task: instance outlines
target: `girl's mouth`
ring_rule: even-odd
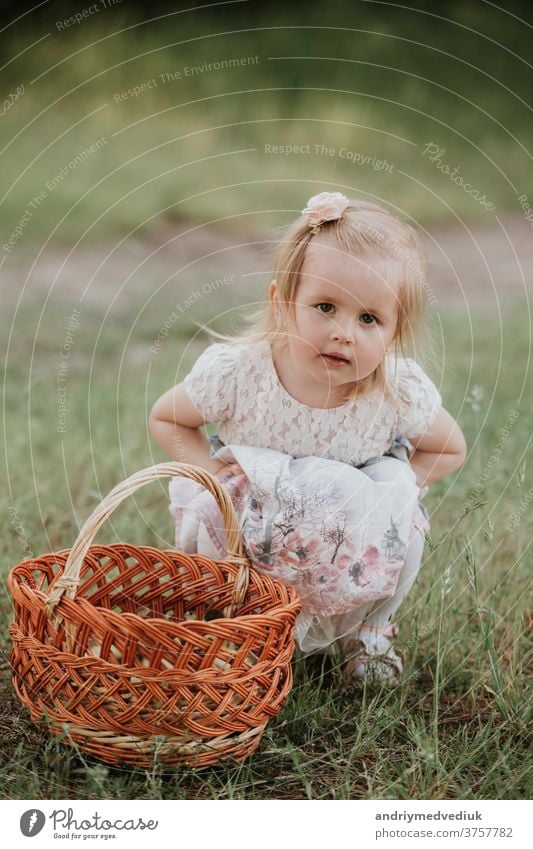
[[[349,365],[349,361],[346,360],[339,357],[332,356],[323,354],[322,357],[324,361],[329,365],[336,367],[340,367]]]

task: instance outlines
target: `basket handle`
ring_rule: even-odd
[[[213,475],[200,467],[175,461],[154,465],[138,471],[114,487],[95,509],[85,522],[70,552],[63,572],[51,589],[46,600],[46,612],[49,617],[65,591],[68,598],[74,598],[80,579],[80,572],[83,561],[96,533],[109,516],[126,497],[145,485],[159,478],[181,476],[191,479],[204,486],[215,498],[221,511],[226,531],[228,553],[225,560],[239,564],[240,568],[235,579],[231,605],[223,611],[225,616],[233,616],[233,607],[243,602],[248,587],[250,568],[250,562],[245,553],[243,541],[238,519],[231,500],[227,492]]]

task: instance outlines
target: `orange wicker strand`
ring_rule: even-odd
[[[239,525],[229,495],[212,475],[193,465],[171,462],[144,469],[116,486],[89,517],[71,549],[27,559],[12,568],[7,581],[14,601],[14,618],[10,628],[14,689],[33,720],[48,719],[51,732],[108,764],[150,767],[156,758],[161,764],[203,767],[231,758],[240,761],[258,748],[268,720],[282,709],[292,685],[293,626],[301,605],[294,590],[253,570],[244,550]],[[204,484],[218,501],[228,538],[228,557],[222,562],[204,556],[121,543],[107,546],[91,544],[97,530],[127,495],[156,478],[178,475]]]

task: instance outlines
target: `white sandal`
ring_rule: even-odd
[[[402,681],[404,672],[403,665],[403,654],[394,650],[390,640],[398,636],[399,629],[396,623],[391,623],[383,628],[362,625],[358,630],[356,635],[350,635],[343,640],[343,649],[344,653],[355,652],[343,666],[343,674],[345,678],[362,682],[364,680],[374,683],[382,683],[394,687]],[[361,632],[370,635],[364,640],[361,636]]]

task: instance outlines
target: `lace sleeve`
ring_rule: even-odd
[[[442,405],[442,399],[438,389],[416,361],[406,358],[398,362],[399,433],[408,438],[413,438],[423,434],[436,417]]]
[[[222,343],[214,343],[204,350],[183,382],[188,395],[192,403],[203,417],[206,423],[226,421],[234,416],[237,391],[237,367],[238,355],[235,347]]]

